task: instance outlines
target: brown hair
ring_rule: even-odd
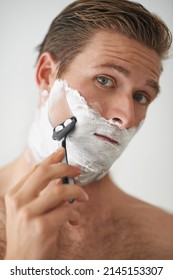
[[[172,35],[165,23],[156,15],[151,13],[141,5],[141,4],[125,0],[77,0],[65,8],[53,21],[46,36],[41,44],[38,46],[39,54],[38,59],[43,52],[49,52],[55,60],[59,62],[59,69],[58,76],[60,76],[68,65],[74,58],[79,53],[83,50],[95,32],[102,29],[105,30],[109,29],[124,34],[128,37],[136,40],[156,51],[162,59],[166,57],[172,42]]]

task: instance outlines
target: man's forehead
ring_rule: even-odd
[[[107,30],[109,31],[100,31],[95,33],[91,38],[90,42],[86,46],[86,47],[82,53],[85,55],[86,62],[90,63],[90,67],[95,67],[99,64],[108,63],[109,65],[112,60],[120,60],[128,63],[132,61],[141,62],[139,63],[143,64],[147,63],[150,68],[154,67],[158,77],[159,77],[162,70],[161,60],[159,56],[156,51],[148,48],[148,47],[137,41],[117,32]],[[116,65],[112,67],[119,68],[120,71],[126,73],[127,76],[129,71],[116,63]]]

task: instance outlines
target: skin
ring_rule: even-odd
[[[60,163],[64,156],[64,150],[60,149],[51,155],[40,164],[36,165],[32,161],[28,163],[24,154],[15,162],[0,171],[0,188],[2,213],[0,217],[2,249],[2,258],[9,259],[169,259],[173,258],[173,216],[162,210],[139,200],[126,194],[113,183],[108,175],[99,181],[94,182],[82,188],[76,185],[62,185],[60,179],[65,176],[74,177],[80,174],[80,169]],[[77,89],[85,98],[90,106],[97,103],[100,114],[107,119],[116,119],[124,128],[137,127],[145,117],[149,104],[156,98],[159,88],[159,79],[161,71],[161,61],[156,52],[139,43],[113,31],[99,31],[93,36],[83,52],[76,57],[62,75],[62,78],[67,80],[70,87]],[[49,53],[45,53],[39,58],[36,74],[36,79],[40,92],[46,89],[49,93],[58,73],[58,66]],[[6,252],[3,244],[5,237],[5,227],[7,239]],[[66,201],[75,197],[75,201],[72,205]],[[45,98],[39,102],[45,103]],[[3,209],[7,212],[3,214]]]

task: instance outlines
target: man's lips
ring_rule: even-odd
[[[102,140],[113,144],[119,145],[119,144],[116,140],[109,137],[108,136],[96,133],[93,134]]]

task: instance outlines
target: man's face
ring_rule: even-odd
[[[161,71],[160,59],[156,52],[137,42],[113,31],[98,31],[92,38],[82,53],[76,56],[62,76],[62,79],[67,80],[70,87],[77,89],[86,100],[88,104],[95,109],[106,119],[113,119],[118,121],[124,128],[137,127],[145,117],[148,106],[155,98],[159,90],[158,82]]]
[[[46,53],[39,59],[37,74],[37,81],[41,89],[46,85],[48,91],[51,88],[49,95],[40,108],[39,114],[31,132],[29,144],[33,154],[39,161],[47,156],[57,148],[62,143],[53,141],[51,137],[53,127],[57,129],[60,124],[71,117],[72,115],[76,117],[77,121],[74,131],[67,137],[66,141],[68,153],[68,161],[70,165],[80,166],[82,173],[76,180],[84,185],[100,179],[106,174],[112,165],[124,150],[138,129],[137,128],[146,115],[147,108],[151,101],[156,97],[158,90],[158,82],[161,70],[160,60],[155,51],[153,51],[139,43],[113,31],[99,31],[91,39],[82,52],[74,58],[65,71],[61,76],[61,80],[57,79],[57,65],[52,59],[50,55]]]

